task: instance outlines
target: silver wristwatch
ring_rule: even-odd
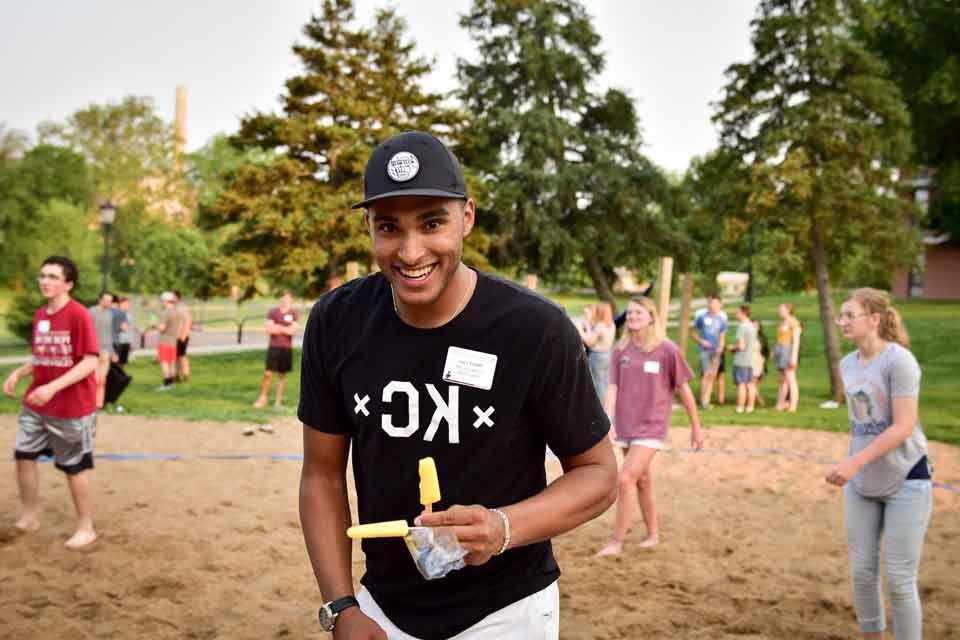
[[[323,631],[329,632],[334,630],[336,619],[341,611],[353,606],[360,606],[354,595],[349,595],[324,604],[319,608],[318,615],[319,623]]]

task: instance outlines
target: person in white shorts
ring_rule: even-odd
[[[474,270],[461,261],[463,241],[474,223],[475,203],[468,196],[460,164],[439,140],[423,132],[407,132],[388,139],[373,150],[364,175],[364,221],[380,271],[344,284],[321,297],[311,310],[303,339],[299,415],[304,427],[304,461],[300,487],[300,512],[306,546],[324,602],[320,624],[338,639],[496,640],[530,638],[557,640],[559,633],[557,580],[560,574],[549,539],[603,513],[615,498],[616,463],[608,436],[609,422],[597,397],[578,330],[560,307],[513,282]],[[402,539],[367,539],[362,542],[366,568],[360,593],[354,596],[350,541],[344,533],[351,523],[345,476],[349,454],[352,461],[360,524],[402,519],[420,526],[448,526],[467,552],[464,567],[432,581],[420,576]],[[434,457],[442,497],[428,513],[419,503],[418,460]],[[560,460],[564,473],[547,486],[544,458],[547,446]]]
[[[646,548],[655,546],[660,542],[651,468],[654,455],[664,447],[668,432],[674,392],[678,392],[691,424],[690,444],[696,450],[702,449],[703,441],[695,399],[688,383],[693,376],[678,347],[667,338],[655,304],[649,298],[632,298],[628,305],[626,319],[626,332],[614,349],[610,369],[610,377],[603,404],[613,420],[613,436],[615,444],[625,450],[623,463],[620,472],[615,526],[609,542],[596,556],[620,555],[639,500],[647,532],[639,547]]]

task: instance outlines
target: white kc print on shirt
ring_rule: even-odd
[[[410,438],[421,430],[421,393],[412,382],[391,380],[382,390],[381,399],[386,406],[379,416],[380,427],[388,436],[396,438]],[[434,409],[422,437],[427,442],[434,441],[442,422],[446,423],[447,443],[460,444],[460,385],[448,385],[445,398],[434,384],[426,383],[423,387]],[[491,417],[494,412],[494,407],[473,405],[472,412],[478,417],[473,423],[474,428],[493,427],[495,423]],[[353,393],[355,414],[376,419],[367,407],[370,398],[368,394]],[[399,410],[403,405],[405,398],[407,423],[398,425],[394,421],[394,413],[386,410],[396,406]]]

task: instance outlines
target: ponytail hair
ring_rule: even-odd
[[[892,306],[889,295],[886,291],[866,287],[852,290],[845,300],[852,300],[861,306],[866,313],[877,314],[881,317],[878,329],[879,336],[884,340],[897,343],[904,347],[909,347],[909,336],[898,311]]]
[[[635,304],[640,306],[646,310],[651,317],[652,322],[647,332],[646,336],[642,345],[642,349],[647,352],[651,351],[657,347],[665,339],[666,335],[664,324],[660,319],[656,304],[649,298],[641,296],[630,298],[628,304]],[[618,348],[623,349],[629,344],[632,338],[630,330],[626,326],[622,337],[617,344]]]

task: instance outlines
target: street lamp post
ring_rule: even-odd
[[[110,229],[115,219],[116,210],[113,204],[109,200],[99,206],[101,227],[102,227],[104,236],[104,250],[102,264],[102,282],[101,291],[106,291],[108,283],[109,257],[109,241]]]

